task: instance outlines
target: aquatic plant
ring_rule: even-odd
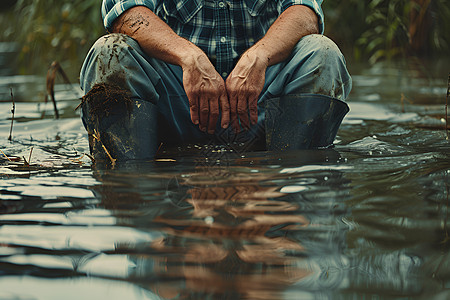
[[[445,0],[377,0],[366,1],[352,0],[343,0],[339,1],[326,1],[324,5],[325,15],[328,16],[326,24],[328,34],[336,39],[339,44],[350,46],[356,61],[366,57],[371,64],[383,59],[390,59],[396,57],[406,57],[412,55],[420,57],[446,54],[450,48],[450,37],[448,33],[450,29],[450,9]]]
[[[90,45],[104,32],[101,23],[100,8],[101,0],[74,1],[64,0],[17,0],[14,8],[0,15],[0,23],[5,30],[0,35],[0,39],[19,42],[20,48],[21,73],[44,73],[52,61],[59,61],[70,70],[70,64],[75,65],[77,70]]]

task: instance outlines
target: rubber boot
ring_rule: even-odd
[[[112,162],[130,160],[152,159],[156,153],[158,144],[157,129],[157,120],[158,116],[156,106],[148,101],[130,99],[125,92],[116,87],[111,85],[101,84],[93,87],[90,92],[83,97],[81,106],[83,123],[88,133],[90,149],[91,153],[96,160],[108,160]]]
[[[297,95],[286,95],[279,98],[268,99],[265,103],[265,108],[266,112],[265,119],[266,140],[267,150],[273,150],[303,149],[326,148],[332,146],[338,130],[343,119],[349,110],[348,105],[342,101],[328,96],[315,94],[299,94]]]

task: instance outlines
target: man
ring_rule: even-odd
[[[81,87],[87,94],[83,100],[83,120],[90,137],[91,152],[99,156],[106,153],[116,159],[153,158],[160,143],[174,143],[193,142],[215,138],[227,141],[242,137],[248,141],[257,139],[264,140],[264,121],[266,117],[264,103],[271,99],[288,95],[324,95],[342,100],[346,99],[351,88],[351,79],[345,67],[345,60],[336,45],[323,35],[323,15],[320,5],[322,0],[103,0],[102,13],[105,28],[112,33],[99,39],[88,54],[81,72]]]

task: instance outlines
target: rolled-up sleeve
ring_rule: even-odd
[[[110,30],[114,22],[122,13],[131,8],[135,6],[145,6],[153,11],[155,8],[155,0],[103,0],[101,11],[102,15],[103,23],[104,27],[108,30]]]
[[[319,27],[319,31],[322,35],[324,31],[324,16],[323,11],[321,7],[323,0],[280,0],[278,3],[278,9],[280,14],[289,7],[293,5],[304,5],[309,7],[316,13],[318,17]]]

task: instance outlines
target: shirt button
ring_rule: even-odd
[[[223,72],[222,75],[224,77],[225,77],[229,74],[227,72]]]
[[[227,39],[225,38],[227,37],[221,37],[220,41],[223,43],[225,43]]]
[[[219,4],[218,4],[220,8],[226,7],[225,6],[224,2],[219,2]]]

